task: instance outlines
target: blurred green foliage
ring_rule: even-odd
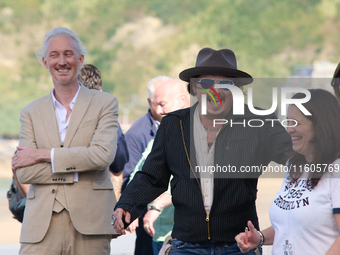
[[[54,27],[66,26],[77,32],[88,52],[86,61],[95,65],[100,69],[103,77],[103,90],[116,95],[120,103],[121,112],[129,108],[129,120],[135,120],[146,112],[147,82],[156,75],[169,75],[176,78],[181,70],[193,66],[199,49],[205,47],[233,49],[237,55],[239,68],[250,73],[255,77],[266,78],[277,77],[281,78],[289,76],[292,69],[297,63],[309,65],[316,59],[327,57],[329,61],[337,62],[340,56],[337,33],[340,24],[338,0],[290,0],[282,1],[260,0],[173,0],[169,1],[155,0],[93,0],[89,1],[77,0],[70,1],[62,0],[0,0],[0,56],[3,60],[0,64],[1,95],[0,106],[0,136],[6,134],[14,136],[18,135],[20,127],[19,112],[26,104],[49,93],[53,85],[46,70],[40,65],[35,56],[35,52],[39,50],[44,34]],[[254,101],[259,102],[264,101],[264,107],[271,103],[261,99],[261,92]],[[333,11],[329,12],[329,5]]]

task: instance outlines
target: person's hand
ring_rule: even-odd
[[[156,210],[149,210],[145,215],[143,219],[144,227],[145,231],[151,236],[153,237],[155,233],[154,227],[154,223],[159,216],[160,214],[160,212]]]
[[[128,226],[126,230],[130,232],[134,232],[139,225],[139,220],[138,218],[136,219]]]
[[[122,208],[118,208],[114,211],[112,219],[113,227],[117,233],[121,235],[125,235],[126,233],[124,227],[123,219],[128,224],[129,224],[131,219],[131,214],[127,211],[122,209]]]
[[[245,253],[252,249],[255,249],[258,245],[260,242],[261,238],[259,234],[255,228],[251,221],[247,221],[248,229],[246,227],[245,232],[239,233],[235,238],[236,241],[238,246],[242,253]]]
[[[17,153],[13,155],[11,165],[12,163],[12,169],[15,170],[18,168],[23,167],[29,166],[33,165],[42,161],[45,161],[50,162],[50,149],[37,149],[32,147],[28,147],[22,146],[21,147],[17,147]]]
[[[32,165],[36,163],[31,155],[31,154],[35,152],[36,149],[31,147],[17,147],[17,152],[12,156],[12,160],[11,165],[12,163],[12,169],[15,170],[18,168],[27,166]]]

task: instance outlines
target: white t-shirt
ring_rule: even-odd
[[[335,218],[333,213],[340,213],[340,176],[339,172],[327,172],[321,179],[316,187],[312,190],[308,189],[306,184],[307,178],[300,178],[297,183],[290,184],[288,180],[284,179],[281,189],[277,194],[271,206],[269,215],[273,227],[275,231],[275,236],[272,251],[272,255],[299,255],[303,254],[312,255],[318,255],[325,254],[339,235]],[[340,162],[340,158],[333,163],[339,165],[335,167],[339,170]]]

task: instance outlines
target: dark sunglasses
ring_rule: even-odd
[[[214,79],[204,78],[197,81],[197,83],[199,83],[203,89],[211,89],[208,87],[210,87],[214,88],[215,84],[228,85],[234,85],[233,81],[232,80],[224,79]],[[223,90],[228,91],[230,90],[227,88],[222,88]]]

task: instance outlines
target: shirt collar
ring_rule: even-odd
[[[148,114],[150,118],[153,125],[154,125],[156,129],[157,131],[160,124],[160,121],[155,120],[152,116],[151,113],[150,108],[148,111]]]
[[[79,85],[78,88],[77,92],[74,97],[70,103],[70,105],[71,111],[73,109],[76,99],[79,93],[81,87],[80,83],[77,84]],[[61,105],[60,102],[57,101],[54,95],[54,87],[51,91],[52,98],[54,107],[55,108],[59,105]]]

